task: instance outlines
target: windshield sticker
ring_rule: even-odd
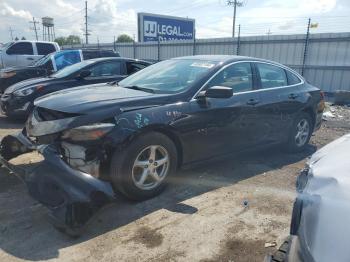
[[[214,64],[202,62],[195,62],[193,63],[189,66],[198,67],[207,68],[211,68],[215,65]]]

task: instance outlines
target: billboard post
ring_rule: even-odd
[[[194,40],[195,30],[195,20],[193,19],[177,17],[146,13],[138,13],[138,38],[139,42],[149,42],[181,40]]]

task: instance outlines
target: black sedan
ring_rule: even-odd
[[[113,85],[109,84],[75,88],[43,97],[36,101],[34,110],[28,119],[25,129],[17,136],[6,136],[1,143],[1,162],[14,172],[21,173],[27,183],[32,196],[53,210],[56,224],[74,233],[102,206],[114,197],[113,189],[134,200],[144,200],[160,193],[177,168],[213,158],[270,145],[282,145],[290,151],[301,151],[307,145],[311,135],[320,125],[324,104],[323,96],[319,89],[307,83],[298,73],[278,63],[254,58],[230,56],[192,56],[172,59],[154,64]],[[38,150],[45,158],[41,165],[29,175],[6,161],[31,150]]]
[[[33,103],[35,99],[49,93],[78,86],[100,83],[118,81],[135,72],[142,69],[151,64],[149,62],[125,58],[100,58],[98,59],[94,59],[86,60],[76,64],[66,67],[59,71],[47,77],[39,78],[35,78],[23,81],[8,87],[1,97],[1,109],[4,114],[10,117],[26,117],[31,111],[33,107]]]
[[[80,62],[84,60],[106,57],[120,57],[119,53],[117,53],[112,50],[103,50],[85,49],[83,50],[63,50],[52,53],[45,56],[40,59],[30,66],[15,67],[11,67],[0,70],[0,93],[4,93],[7,88],[12,85],[21,81],[32,78],[39,77],[46,77],[62,69],[67,66]]]

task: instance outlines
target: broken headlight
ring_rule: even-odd
[[[112,130],[115,126],[115,124],[109,123],[98,123],[94,124],[85,126],[82,126],[65,131],[62,136],[63,139],[69,139],[73,141],[87,141],[96,140],[102,137]]]
[[[31,94],[35,91],[39,91],[43,89],[44,87],[44,85],[36,85],[38,86],[34,86],[23,89],[18,90],[12,93],[16,96],[21,96],[19,97],[27,96]]]
[[[15,71],[5,72],[1,72],[0,70],[0,78],[9,78],[16,75],[16,72]]]

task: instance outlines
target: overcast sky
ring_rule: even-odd
[[[88,0],[89,27],[91,31],[90,42],[96,42],[98,37],[100,42],[112,42],[114,37],[124,32],[132,36],[137,34],[137,12],[146,12],[177,16],[187,17],[196,19],[196,32],[198,38],[230,37],[232,33],[232,7],[228,7],[225,0],[174,0],[170,1],[160,0]],[[318,29],[312,29],[312,32],[350,32],[350,0],[243,0],[244,6],[237,9],[237,24],[241,24],[242,35],[263,35],[269,32],[273,34],[304,33],[306,29],[307,18],[311,17],[313,22],[318,22]],[[34,16],[39,22],[43,16],[49,16],[54,18],[56,36],[67,36],[71,34],[76,34],[83,38],[84,8],[84,0],[0,0],[0,42],[7,42],[11,40],[9,28],[13,29],[13,36],[22,37],[29,39],[34,39],[34,32],[29,28],[33,26],[29,22]],[[41,37],[42,30],[38,33]]]

